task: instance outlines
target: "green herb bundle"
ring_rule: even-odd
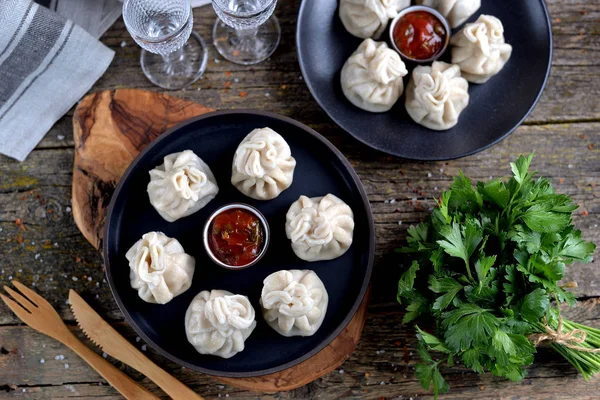
[[[399,281],[397,300],[407,307],[403,322],[408,323],[419,317],[429,318],[435,325],[434,335],[416,327],[419,342],[418,353],[424,363],[416,366],[416,373],[425,390],[432,386],[435,395],[448,391],[448,386],[438,369],[444,363],[450,366],[458,359],[478,373],[488,372],[517,382],[526,376],[525,367],[533,362],[537,343],[548,339],[554,348],[587,378],[600,371],[600,335],[600,331],[561,318],[557,304],[565,302],[571,306],[576,304],[574,296],[557,283],[564,277],[566,265],[575,261],[589,262],[596,245],[581,239],[581,233],[572,226],[572,212],[578,208],[569,196],[555,193],[549,180],[542,178],[535,179],[529,169],[533,155],[511,163],[513,177],[506,183],[498,179],[472,186],[471,181],[461,173],[454,181],[449,190],[443,193],[437,207],[427,221],[408,229],[407,246],[397,251],[407,254],[408,267]],[[433,358],[431,351],[443,354],[438,358]]]

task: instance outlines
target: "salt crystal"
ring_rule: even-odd
[[[390,204],[394,204],[398,201],[395,199],[391,199],[390,202]]]
[[[51,277],[50,276],[49,281],[53,281],[53,278]]]
[[[43,344],[43,348],[46,348],[46,344]]]
[[[241,81],[240,80],[239,78],[235,78],[234,81],[235,82],[237,83]]]
[[[37,260],[41,255],[42,254],[39,253],[35,254],[34,258]]]
[[[218,64],[219,62],[220,64],[220,60],[216,59],[214,59],[214,62]]]
[[[56,357],[55,355],[55,360],[59,360],[60,358],[60,357],[58,354]]]
[[[445,171],[443,170],[445,169],[441,168],[439,169],[440,173],[443,173]]]
[[[97,293],[95,297],[97,299],[99,299],[99,295]]]
[[[380,385],[385,385],[385,383],[386,382],[382,381],[381,380]]]
[[[34,245],[35,245],[35,241],[32,241],[31,244]]]
[[[137,342],[139,342],[141,339],[138,335],[135,340]]]
[[[417,200],[417,197],[413,197],[412,200],[414,202],[418,201]]]
[[[78,278],[74,276],[72,278],[73,281],[78,281]]]
[[[33,282],[30,284],[35,287],[37,285],[35,284],[37,283]]]
[[[64,355],[61,354],[59,357],[61,357],[58,359],[63,360],[64,360],[65,356],[64,358]]]
[[[103,352],[102,355],[103,358],[107,358],[108,354],[105,352]]]
[[[23,387],[22,392],[26,392],[26,389],[24,388]]]
[[[270,93],[268,92],[267,91],[264,95],[266,96],[264,97],[270,97]]]
[[[57,135],[57,139],[60,140],[64,140],[65,138],[65,136],[63,135]]]
[[[220,398],[223,396],[219,393],[218,396]]]
[[[438,191],[438,187],[436,187],[438,186],[434,187],[434,191]]]
[[[12,274],[11,277],[10,275],[8,279],[11,280],[13,279]]]
[[[45,359],[41,359],[40,362],[42,364],[46,363],[45,362]]]
[[[427,177],[432,177],[432,174],[431,173],[427,173]]]
[[[127,45],[128,44],[124,41],[122,41],[120,45],[122,48],[126,47]]]
[[[97,288],[100,284],[100,282],[96,282],[96,283]]]
[[[68,369],[69,368],[69,364],[65,363],[64,365],[64,369]]]
[[[229,397],[231,395],[227,394],[226,393],[225,397]]]
[[[59,245],[56,241],[54,244],[54,247],[58,247]]]
[[[146,351],[147,347],[146,345],[142,345],[141,349],[143,350],[141,351]]]
[[[88,277],[87,279],[88,281],[92,281],[92,277]]]
[[[21,273],[22,271],[22,269],[19,269],[18,272]]]
[[[574,165],[570,164],[568,166],[569,169],[573,168],[573,166]]]
[[[69,213],[72,211],[71,207],[68,207],[68,205],[65,209],[66,212]]]
[[[344,374],[345,371],[342,369],[340,369],[339,372],[339,374]]]
[[[385,205],[386,204],[390,203],[390,200],[384,200]]]
[[[225,387],[224,385],[217,385],[217,388],[222,389],[226,388]]]
[[[67,299],[66,302],[67,305],[71,304],[70,303],[69,299]]]

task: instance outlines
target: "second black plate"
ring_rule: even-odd
[[[373,221],[368,200],[357,175],[339,151],[318,133],[296,121],[270,113],[249,111],[223,111],[196,117],[169,130],[149,145],[134,161],[123,176],[112,198],[105,227],[104,258],[108,281],[120,309],[138,334],[161,354],[187,367],[213,375],[235,377],[246,377],[268,374],[293,366],[319,351],[334,339],[352,318],[362,300],[370,278],[375,250]],[[185,313],[193,297],[201,290],[221,289],[248,296],[256,312],[257,327],[245,343],[245,350],[229,359],[199,354],[187,340],[184,325]],[[303,194],[309,197],[321,196],[331,192],[346,202],[353,210],[355,219],[354,242],[346,253],[335,260],[309,263],[295,257],[285,233],[285,215],[291,204]],[[312,337],[283,337],[270,328],[264,320],[258,303],[263,281],[269,274],[282,269],[313,269],[323,281],[329,294],[329,304],[324,322]],[[130,285],[128,264],[125,253],[141,236],[150,231],[160,231],[180,241],[185,250],[196,258],[196,267],[191,288],[165,305],[145,303]],[[210,260],[203,247],[202,230],[207,217],[220,206],[233,202],[245,202],[259,209],[268,220],[271,230],[271,243],[266,255],[254,266],[241,270],[226,270],[216,265]],[[278,197],[269,201],[257,201],[244,196],[230,183],[232,159],[237,146],[251,130],[268,126],[282,135],[288,143],[297,162],[293,184]],[[146,190],[149,180],[148,171],[163,163],[163,156],[188,149],[192,150],[209,165],[217,180],[219,192],[216,198],[198,212],[171,223],[163,220],[150,204]]]
[[[346,31],[338,16],[338,0],[303,0],[297,26],[297,39],[298,57],[304,78],[313,96],[328,115],[341,127],[366,145],[387,153],[409,159],[424,160],[440,160],[457,158],[475,153],[489,147],[503,139],[518,127],[534,108],[544,88],[550,69],[552,54],[552,37],[549,16],[543,0],[483,0],[481,8],[468,22],[473,22],[480,14],[489,14],[498,17],[504,25],[506,41],[513,46],[512,57],[500,73],[483,85],[469,84],[470,103],[461,115],[458,124],[450,130],[439,132],[430,130],[415,123],[408,115],[404,107],[405,97],[401,97],[391,111],[381,114],[370,113],[353,106],[343,95],[340,82],[341,67],[362,41]],[[406,86],[413,68],[409,68],[409,75],[403,78]],[[449,61],[449,49],[441,61]],[[388,37],[387,30],[381,40]]]

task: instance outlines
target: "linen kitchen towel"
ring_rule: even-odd
[[[105,71],[112,60],[114,52],[105,46],[80,26],[52,11],[29,0],[0,0],[0,152],[22,162],[58,119],[66,113],[92,86]]]
[[[35,0],[35,2],[55,12],[72,21],[84,29],[94,37],[99,38],[118,18],[121,14],[122,10],[122,1],[118,0]]]

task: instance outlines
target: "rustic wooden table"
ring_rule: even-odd
[[[296,391],[266,396],[262,398],[326,399],[331,398],[432,398],[430,393],[421,389],[413,372],[415,340],[411,331],[402,328],[400,307],[395,301],[397,263],[389,254],[402,243],[407,227],[423,218],[434,203],[432,199],[449,185],[452,176],[462,169],[468,176],[479,179],[509,174],[508,163],[519,154],[535,151],[534,168],[552,179],[558,190],[573,196],[581,208],[575,222],[587,239],[600,243],[600,38],[600,3],[596,0],[547,0],[553,23],[555,50],[551,77],[539,105],[523,126],[507,139],[487,151],[457,161],[433,163],[411,162],[382,154],[365,147],[333,124],[312,98],[301,77],[296,55],[295,26],[299,0],[280,3],[276,12],[283,28],[281,45],[270,60],[251,68],[238,66],[222,60],[211,45],[208,68],[203,78],[189,89],[171,93],[218,109],[253,108],[277,112],[304,122],[329,138],[348,158],[360,176],[371,201],[376,224],[377,252],[371,304],[362,340],[350,358],[339,369]],[[66,301],[68,288],[75,288],[111,323],[160,365],[206,398],[254,398],[260,395],[221,385],[211,378],[189,371],[160,357],[144,345],[124,321],[105,282],[101,255],[87,243],[73,223],[70,206],[73,153],[71,112],[59,121],[23,164],[0,156],[0,282],[6,283],[13,278],[32,286],[53,303],[81,338]],[[0,309],[0,397],[32,399],[79,397],[108,399],[121,397],[79,358],[55,341],[26,327],[3,304]],[[445,399],[491,398],[544,399],[600,398],[600,378],[585,382],[559,355],[541,347],[527,378],[519,384],[475,374],[459,367],[445,371],[452,389]],[[141,73],[138,49],[120,19],[101,40],[117,52],[111,66],[91,91],[128,87],[156,90]],[[569,313],[569,317],[600,327],[600,260],[591,264],[571,266],[567,279],[577,281],[578,309]],[[215,17],[209,6],[194,10],[196,30],[208,40]],[[117,365],[158,394],[162,394],[153,383],[116,361]]]

